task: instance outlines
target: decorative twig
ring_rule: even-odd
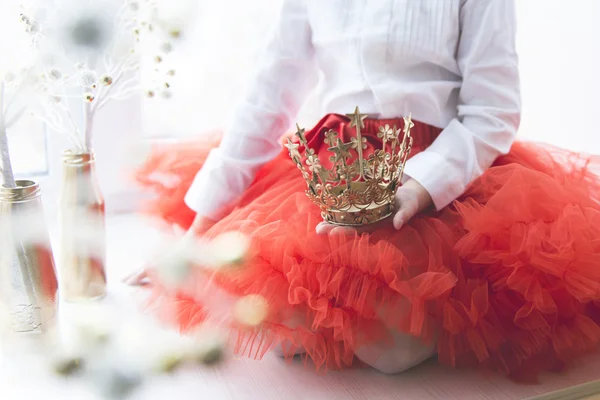
[[[9,188],[15,188],[16,186],[8,146],[8,140],[5,121],[5,106],[4,102],[5,94],[5,82],[0,80],[0,156],[2,163],[2,169],[1,169],[3,185]]]
[[[84,110],[84,121],[85,143],[85,148],[88,150],[92,149],[93,122],[94,113],[89,102],[84,102],[83,108]]]
[[[77,138],[80,136],[80,131],[78,126],[74,119],[72,114],[66,105],[62,101],[58,101],[58,105],[64,112]],[[80,147],[78,142],[76,145]]]
[[[118,81],[110,86],[109,89],[118,84],[118,91],[114,92],[109,95],[109,91],[106,91],[102,99],[95,104],[94,112],[101,109],[112,100],[120,100],[124,99],[133,93],[138,92],[140,88],[137,77],[129,79],[125,81]]]
[[[109,76],[112,81],[109,85],[100,87],[97,94],[95,103],[90,110],[93,114],[108,103],[111,99],[111,92],[113,91],[121,85],[121,81],[126,73],[135,70],[135,67],[129,68],[125,68],[128,62],[132,62],[133,55],[130,54],[124,58],[114,69],[110,70]],[[134,81],[136,79],[132,79],[126,82]]]
[[[78,151],[83,151],[83,146],[80,139],[78,130],[73,131],[64,126],[65,125],[61,122],[61,118],[58,114],[57,110],[50,108],[43,114],[41,112],[37,117],[41,121],[46,124],[47,127],[55,131],[60,134],[67,134],[67,135],[75,145]],[[70,113],[67,113],[69,119],[72,117]]]

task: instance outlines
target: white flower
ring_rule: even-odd
[[[194,267],[203,267],[210,266],[212,262],[207,244],[205,242],[190,234],[185,234],[183,237],[175,238],[167,244],[166,250],[154,261],[157,271],[165,284],[176,287],[187,281],[191,274]]]
[[[62,78],[63,76],[59,69],[50,69],[47,75],[48,75],[49,78],[53,80],[58,80]]]
[[[211,251],[213,255],[215,266],[228,266],[242,263],[250,247],[250,241],[248,237],[242,233],[233,231],[225,233],[214,239],[211,243]]]
[[[127,2],[131,10],[135,11],[139,10],[140,6],[139,2],[136,0],[127,0]]]
[[[160,45],[160,50],[164,53],[170,53],[173,49],[173,45],[169,42],[165,42]]]
[[[67,335],[72,335],[69,340],[70,345],[74,345],[81,349],[86,349],[85,353],[99,345],[107,342],[117,332],[119,325],[117,320],[113,314],[114,311],[104,304],[86,303],[78,304],[74,303],[69,305],[69,309],[65,313],[65,326],[68,331]]]
[[[91,70],[85,70],[85,69],[81,72],[80,77],[80,82],[83,87],[90,87],[97,83],[98,80],[95,72]]]
[[[243,325],[251,327],[255,327],[261,324],[265,320],[268,315],[268,311],[269,309],[267,300],[263,296],[254,294],[252,295],[248,295],[238,300],[234,307],[233,314],[234,320]]]
[[[190,0],[181,0],[177,1],[163,0],[155,0],[158,22],[167,33],[178,31],[180,34],[186,31],[194,22],[194,16],[196,15],[199,5],[198,1]]]
[[[113,82],[113,78],[110,76],[105,74],[100,78],[100,82],[104,85],[106,86],[110,86]]]
[[[39,0],[37,7],[37,13],[34,17],[35,21],[43,26],[43,37],[39,47],[58,53],[64,51],[68,59],[83,61],[102,54],[116,37],[117,33],[114,24],[116,14],[118,10],[118,2],[106,0]]]
[[[196,331],[188,345],[184,354],[185,358],[194,363],[199,363],[205,365],[213,365],[223,360],[225,351],[227,334],[213,327],[208,327],[204,326]]]

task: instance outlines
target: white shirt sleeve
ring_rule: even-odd
[[[196,177],[185,198],[186,204],[200,215],[216,219],[220,210],[240,197],[252,182],[259,169],[266,163],[276,157],[281,150],[279,139],[291,125],[311,87],[316,83],[316,77],[310,27],[304,2],[300,0],[284,0],[277,25],[269,44],[260,60],[260,65],[248,92],[236,111],[232,125],[226,132],[220,146],[210,153],[203,167]]]
[[[514,0],[462,0],[460,15],[461,36],[457,52],[457,62],[463,78],[459,96],[458,117],[452,120],[430,147],[407,162],[405,174],[417,181],[429,192],[437,209],[442,209],[462,194],[470,182],[479,176],[501,155],[508,153],[514,141],[520,121],[520,94],[517,56],[515,46],[515,32],[516,28]]]

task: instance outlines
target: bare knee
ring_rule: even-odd
[[[396,354],[384,354],[377,359],[371,366],[373,368],[380,372],[388,375],[392,375],[401,373],[406,371],[420,364],[428,358],[430,357],[409,358],[400,356]]]
[[[275,345],[272,349],[273,353],[278,357],[284,358],[287,357],[292,357],[296,355],[303,354],[304,350],[301,348],[294,346],[289,340],[285,340]]]
[[[278,357],[284,358],[285,356],[285,352],[282,345],[281,344],[277,344],[277,345],[273,347],[272,352]]]
[[[365,346],[357,350],[355,354],[357,358],[373,368],[385,374],[397,374],[408,370],[420,364],[435,355],[437,347],[436,342],[424,343],[410,335],[400,334],[395,334],[395,345],[390,347],[379,345],[371,345]]]

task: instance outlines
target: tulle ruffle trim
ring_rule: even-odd
[[[540,370],[560,368],[571,360],[597,348],[600,338],[598,304],[600,297],[600,180],[597,175],[599,160],[540,145],[517,143],[509,155],[501,158],[452,205],[439,213],[432,212],[418,217],[398,233],[391,228],[368,235],[318,237],[313,231],[321,217],[304,196],[304,183],[291,164],[279,159],[265,167],[233,213],[210,229],[208,236],[238,229],[252,236],[253,248],[245,268],[213,276],[214,290],[205,290],[208,276],[200,276],[184,290],[173,291],[157,283],[153,289],[153,304],[162,310],[161,314],[187,332],[204,321],[221,318],[218,309],[228,309],[238,297],[257,293],[269,301],[269,316],[259,328],[248,328],[229,321],[236,352],[260,359],[275,343],[286,341],[304,350],[318,368],[337,369],[352,365],[354,351],[363,344],[388,342],[390,330],[409,333],[426,341],[438,338],[439,361],[455,366],[483,365],[520,378],[536,375]],[[151,210],[170,222],[187,228],[194,217],[182,207],[184,191],[151,184],[146,180],[150,172],[173,172],[188,184],[202,162],[200,150],[188,153],[193,162],[169,149],[158,153],[140,175],[143,184],[161,193]]]

